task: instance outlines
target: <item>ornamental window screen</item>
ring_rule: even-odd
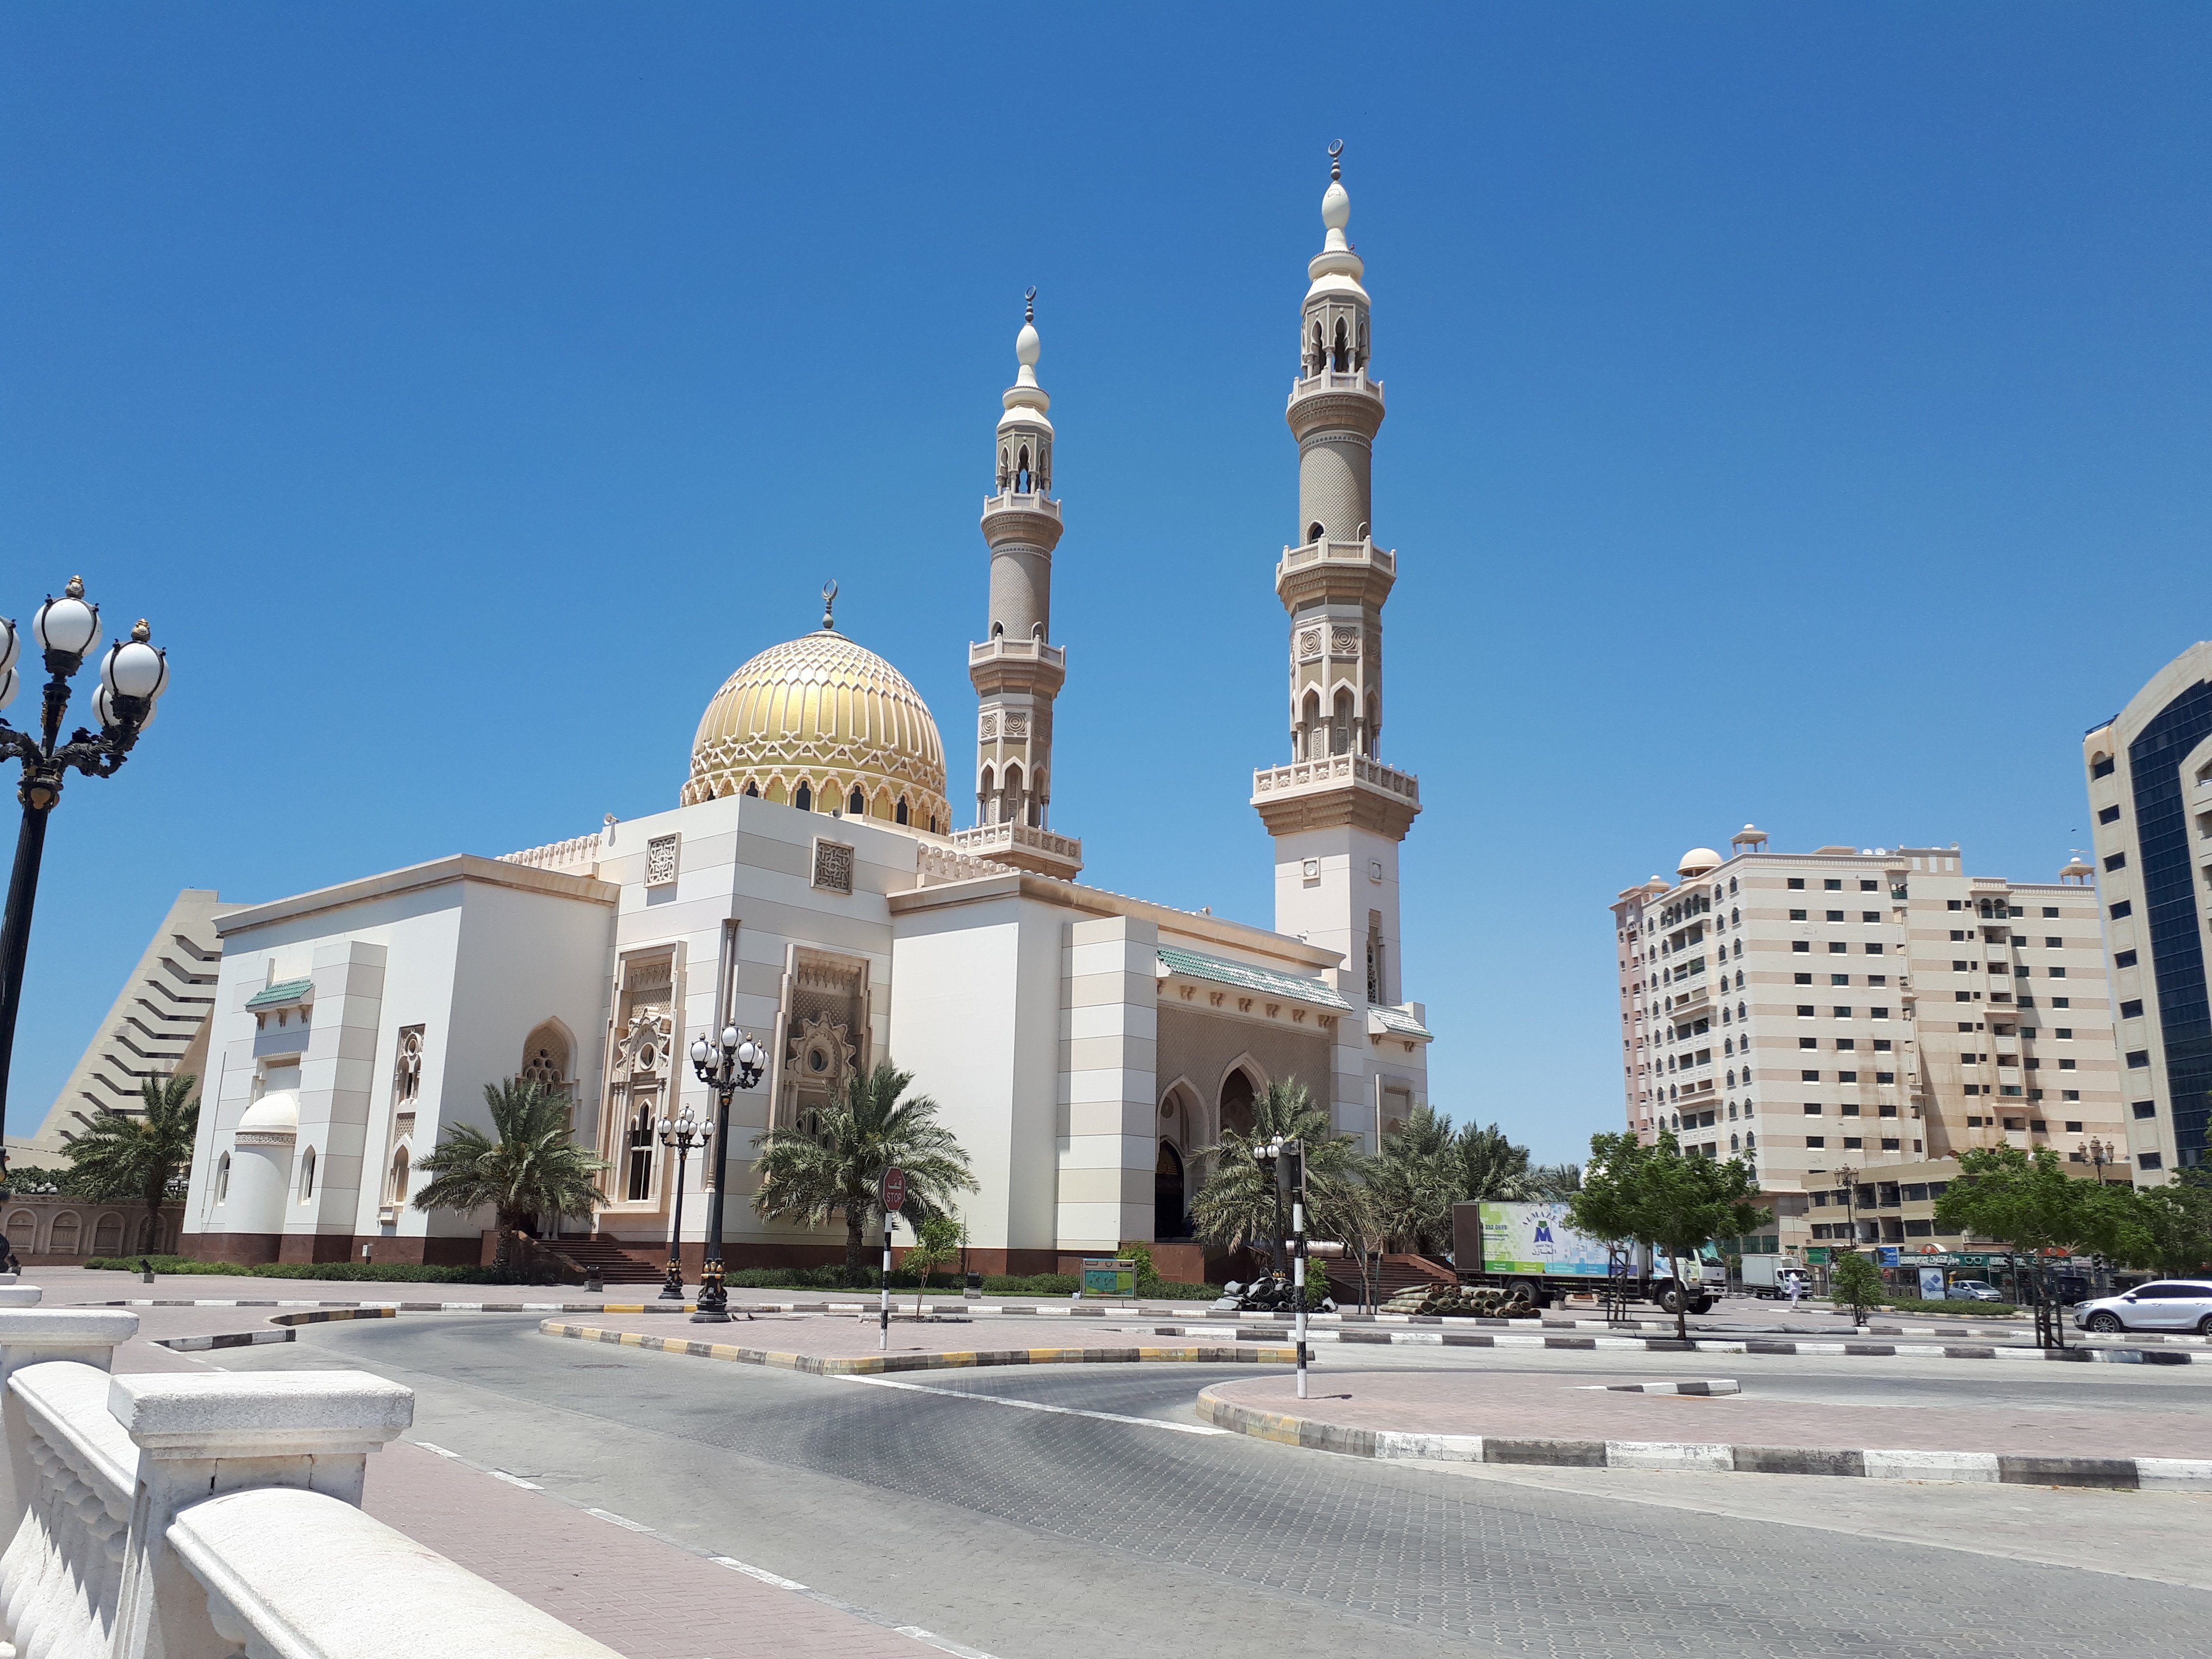
[[[538,1083],[550,1091],[565,1097],[570,1091],[569,1073],[570,1046],[564,1032],[550,1020],[534,1030],[525,1043],[520,1079]]]
[[[672,884],[677,878],[679,836],[672,834],[651,839],[647,842],[645,885],[653,887]]]
[[[817,889],[848,895],[853,891],[854,847],[823,840],[817,840],[814,849],[812,885]]]

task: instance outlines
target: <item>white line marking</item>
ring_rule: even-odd
[[[1212,1436],[1232,1432],[1210,1425],[1188,1425],[1132,1415],[1082,1409],[928,1386],[878,1376],[845,1374],[833,1380],[934,1395],[1048,1413],[1073,1415],[1189,1434]]]
[[[636,1532],[652,1534],[656,1530],[647,1525],[599,1508],[588,1508],[586,1513],[627,1529]]]
[[[917,1640],[944,1652],[956,1656],[957,1659],[993,1659],[990,1656],[980,1650],[956,1644],[918,1626],[901,1626],[894,1627],[896,1632]]]
[[[460,1456],[458,1453],[434,1443],[417,1440],[414,1443],[422,1449],[446,1458],[459,1461]]]
[[[516,1486],[532,1491],[541,1491],[545,1490],[540,1484],[500,1469],[491,1469],[487,1472],[494,1478]]]
[[[803,1584],[763,1569],[726,1556],[713,1556],[708,1559],[714,1563],[738,1571],[760,1581],[787,1590],[804,1592],[808,1589]]]

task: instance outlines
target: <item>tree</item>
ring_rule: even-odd
[[[1662,1130],[1650,1146],[1627,1133],[1595,1134],[1582,1188],[1568,1200],[1568,1224],[1577,1231],[1613,1243],[1630,1240],[1680,1260],[1695,1261],[1699,1249],[1713,1238],[1754,1233],[1772,1219],[1772,1212],[1752,1203],[1758,1192],[1756,1178],[1743,1161],[1683,1157],[1673,1133]],[[1686,1340],[1687,1295],[1677,1301],[1678,1339]]]
[[[2177,1170],[2170,1184],[2118,1195],[2133,1199],[2130,1212],[2116,1253],[2123,1261],[2166,1275],[2201,1275],[2212,1267],[2212,1171],[2200,1166]]]
[[[1327,1108],[1314,1101],[1306,1087],[1292,1079],[1269,1084],[1254,1103],[1254,1127],[1249,1134],[1227,1130],[1218,1145],[1201,1149],[1197,1155],[1212,1161],[1211,1170],[1191,1208],[1199,1235],[1226,1249],[1265,1244],[1278,1271],[1286,1270],[1283,1229],[1289,1220],[1279,1204],[1274,1180],[1259,1158],[1261,1150],[1278,1138],[1300,1139],[1305,1149],[1309,1234],[1340,1238],[1352,1218],[1349,1207],[1365,1170],[1355,1137],[1334,1133]]]
[[[1850,1249],[1839,1249],[1832,1255],[1829,1274],[1831,1300],[1847,1304],[1852,1308],[1855,1323],[1863,1323],[1867,1311],[1882,1301],[1887,1292],[1879,1269],[1862,1254]]]
[[[1383,1234],[1416,1252],[1448,1249],[1452,1237],[1452,1206],[1465,1195],[1465,1164],[1449,1122],[1425,1103],[1414,1107],[1404,1125],[1383,1137],[1379,1154],[1369,1169],[1365,1193],[1374,1223]]]
[[[1532,1195],[1529,1180],[1530,1153],[1528,1149],[1513,1144],[1497,1123],[1480,1127],[1470,1122],[1456,1133],[1454,1144],[1462,1168],[1460,1201],[1509,1201],[1526,1200]]]
[[[1526,1177],[1531,1198],[1547,1201],[1565,1201],[1582,1188],[1583,1172],[1580,1165],[1571,1163],[1533,1166]]]
[[[930,1273],[957,1260],[965,1235],[965,1226],[956,1218],[948,1214],[925,1215],[915,1230],[917,1243],[907,1249],[903,1265],[919,1273],[916,1315],[921,1315]]]
[[[907,1197],[899,1212],[916,1229],[930,1216],[946,1213],[958,1194],[978,1189],[968,1156],[955,1136],[937,1120],[940,1108],[932,1097],[906,1095],[913,1077],[885,1060],[865,1073],[855,1067],[842,1090],[792,1126],[770,1129],[756,1138],[760,1185],[752,1205],[760,1218],[818,1227],[841,1217],[847,1229],[845,1273],[848,1285],[863,1282],[866,1235],[872,1219],[880,1217],[879,1185],[885,1170],[896,1166],[907,1176]]]
[[[508,1269],[512,1240],[526,1218],[540,1215],[589,1212],[610,1202],[593,1178],[608,1165],[576,1144],[568,1128],[568,1100],[536,1079],[517,1079],[483,1086],[495,1139],[471,1123],[447,1125],[441,1143],[416,1166],[430,1178],[412,1200],[417,1209],[471,1211],[489,1207],[495,1212],[495,1267],[503,1275]]]
[[[2069,1176],[2057,1152],[2046,1146],[2029,1151],[2008,1146],[1967,1150],[1960,1155],[1960,1175],[1936,1201],[1936,1216],[1939,1231],[1973,1233],[2006,1244],[2033,1261],[2039,1335],[2047,1344],[2063,1344],[2063,1327],[2055,1317],[2048,1282],[2048,1260],[2052,1253],[2081,1250],[2126,1259],[2142,1249],[2145,1212],[2133,1192]]]
[[[74,1162],[66,1185],[73,1194],[95,1200],[137,1198],[147,1212],[143,1234],[149,1241],[156,1236],[155,1216],[171,1186],[191,1164],[201,1104],[195,1092],[196,1075],[170,1075],[146,1078],[142,1084],[142,1110],[130,1115],[103,1107],[84,1131],[67,1137]]]

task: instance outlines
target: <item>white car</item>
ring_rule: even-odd
[[[2171,1279],[2150,1282],[2121,1294],[2077,1304],[2073,1310],[2074,1323],[2094,1333],[2114,1334],[2124,1331],[2192,1331],[2212,1337],[2212,1281]]]

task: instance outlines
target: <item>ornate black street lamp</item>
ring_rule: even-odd
[[[756,1087],[764,1071],[765,1052],[751,1036],[732,1024],[725,1024],[716,1044],[702,1036],[694,1040],[690,1051],[697,1078],[717,1093],[718,1102],[717,1137],[721,1159],[709,1198],[707,1250],[693,1322],[729,1322],[722,1256],[724,1194],[729,1156],[729,1112],[734,1092]]]
[[[82,580],[73,576],[61,598],[49,597],[33,619],[32,630],[47,672],[37,734],[19,731],[0,720],[0,755],[20,761],[22,818],[0,933],[0,1113],[5,1110],[9,1073],[47,818],[59,798],[69,769],[105,778],[118,769],[154,714],[169,674],[165,653],[148,643],[150,630],[142,618],[127,641],[114,641],[100,663],[100,686],[92,701],[99,732],[78,726],[64,743],[59,738],[73,678],[98,642],[98,607],[84,600]],[[0,708],[13,700],[20,683],[15,665],[22,641],[12,620],[0,619]]]
[[[673,1119],[664,1116],[658,1124],[659,1139],[663,1146],[678,1150],[678,1160],[665,1279],[659,1299],[681,1303],[684,1298],[684,1279],[680,1255],[681,1221],[688,1153],[695,1148],[711,1144],[714,1126],[699,1124],[688,1105]]]

